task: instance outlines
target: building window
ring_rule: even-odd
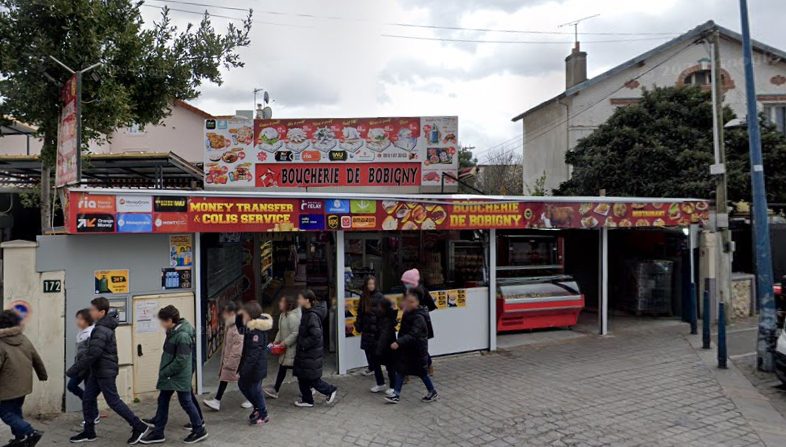
[[[771,104],[764,106],[764,112],[765,116],[769,119],[771,123],[775,125],[778,131],[786,135],[786,104]]]
[[[710,70],[702,70],[691,73],[687,76],[684,81],[684,85],[690,85],[699,86],[710,85],[712,81],[712,76]]]
[[[136,123],[133,124],[127,128],[127,134],[132,136],[136,136],[143,135],[144,131],[140,125]]]

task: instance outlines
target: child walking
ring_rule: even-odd
[[[377,316],[378,336],[375,349],[375,355],[380,364],[385,366],[387,372],[389,387],[385,392],[386,396],[393,396],[395,393],[393,388],[395,384],[396,370],[396,359],[395,352],[391,348],[392,343],[396,341],[396,329],[398,314],[397,310],[389,299],[384,298],[377,303]]]
[[[115,330],[118,325],[118,320],[114,315],[110,315],[110,307],[109,300],[104,297],[97,297],[91,301],[90,313],[95,325],[89,340],[87,352],[67,371],[66,375],[71,378],[87,375],[83,400],[83,413],[84,427],[82,432],[70,438],[71,443],[90,442],[96,440],[95,421],[98,417],[98,409],[97,396],[102,393],[108,406],[126,421],[132,429],[131,437],[126,441],[130,445],[136,445],[148,431],[148,426],[139,419],[120,398],[116,385],[116,379],[119,369],[117,344]]]
[[[76,337],[76,353],[74,363],[79,362],[82,357],[87,353],[89,341],[91,335],[94,328],[93,320],[90,314],[90,310],[86,308],[78,311],[75,316],[75,324],[78,329]],[[73,378],[69,378],[67,382],[67,390],[77,397],[82,402],[84,395],[84,391],[81,386],[86,378],[85,376],[78,376]],[[100,423],[100,416],[95,419],[95,424]]]
[[[47,373],[42,360],[33,345],[23,333],[20,316],[14,311],[7,310],[0,312],[0,420],[9,426],[14,437],[6,447],[31,447],[36,445],[42,437],[43,433],[34,429],[23,417],[22,409],[26,396],[32,393],[32,374],[34,369],[40,381],[47,381]]]
[[[243,351],[243,337],[235,324],[238,308],[237,304],[233,302],[229,302],[224,306],[222,314],[225,322],[226,330],[222,352],[220,371],[220,380],[218,389],[213,399],[204,400],[204,404],[211,409],[216,411],[220,411],[222,398],[229,383],[237,383],[239,379],[238,370]],[[253,405],[247,400],[241,404],[242,408],[250,409]]]
[[[293,403],[298,407],[314,407],[312,389],[326,396],[326,403],[331,404],[335,402],[338,388],[322,380],[322,373],[324,352],[322,323],[327,313],[327,306],[319,302],[313,291],[305,289],[298,296],[298,303],[302,312],[300,324],[298,331],[296,351],[293,366],[293,373],[297,377],[301,398]]]
[[[377,290],[375,277],[371,275],[365,278],[363,283],[362,292],[359,304],[356,324],[356,328],[361,334],[361,338],[360,345],[366,356],[368,368],[374,375],[376,383],[370,390],[373,393],[378,393],[386,389],[384,376],[382,372],[382,367],[381,360],[376,353],[379,334],[378,315],[380,302],[385,299],[381,292]]]
[[[152,421],[152,430],[140,440],[141,444],[152,444],[166,442],[165,431],[168,420],[171,397],[176,393],[181,406],[188,416],[192,427],[191,433],[184,439],[184,443],[191,444],[207,439],[208,434],[197,408],[194,403],[192,395],[191,380],[193,371],[192,360],[192,354],[195,333],[194,329],[188,321],[180,317],[179,310],[171,304],[158,311],[158,318],[162,328],[166,330],[166,335],[159,370],[159,377],[156,387],[159,391],[157,411]]]
[[[236,317],[236,326],[239,332],[244,336],[242,354],[238,368],[239,378],[238,385],[245,398],[252,404],[253,410],[248,419],[250,425],[262,425],[269,422],[264,396],[261,389],[261,381],[267,376],[267,331],[272,330],[273,324],[271,316],[263,313],[260,305],[256,302],[250,302],[245,304]]]
[[[266,395],[274,399],[279,398],[278,394],[288,371],[293,368],[296,351],[296,347],[300,322],[302,314],[296,299],[290,296],[280,298],[279,305],[280,312],[278,332],[274,340],[273,345],[278,345],[283,346],[285,350],[283,354],[279,356],[279,367],[274,386],[273,387],[267,386],[262,389]]]
[[[419,377],[427,388],[428,394],[421,399],[424,402],[432,402],[437,399],[438,394],[428,374],[429,359],[428,346],[429,334],[434,332],[430,329],[431,323],[427,308],[420,305],[423,297],[423,291],[419,288],[407,290],[403,302],[404,312],[397,340],[390,345],[391,349],[397,353],[397,369],[393,395],[385,398],[388,403],[397,404],[400,400],[400,395],[403,385],[405,376],[410,375]]]

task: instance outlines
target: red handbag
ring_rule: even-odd
[[[275,356],[279,356],[283,355],[286,351],[287,348],[286,345],[280,344],[273,344],[270,349],[271,354]]]

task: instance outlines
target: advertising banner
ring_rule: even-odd
[[[458,172],[458,117],[391,117],[386,118],[308,119],[266,120],[206,120],[204,132],[205,151],[204,164],[206,187],[244,189],[280,187],[345,187],[438,186],[443,184],[443,173],[456,177]],[[445,177],[444,184],[456,184],[451,178]]]
[[[78,111],[78,79],[76,73],[64,85],[61,92],[62,107],[58,123],[55,181],[55,187],[61,187],[78,183],[79,156],[79,147],[78,122],[79,118]]]
[[[99,270],[94,272],[95,284],[95,294],[125,294],[129,293],[129,270],[125,269],[119,270]]]
[[[102,196],[71,193],[68,203],[69,233],[184,233],[205,232],[220,233],[343,230],[371,231],[458,230],[487,229],[576,229],[658,227],[683,227],[693,223],[703,223],[709,218],[709,204],[705,201],[654,202],[568,202],[455,200],[448,198],[438,201],[408,201],[357,199],[276,199],[245,197],[196,196],[186,198],[186,212],[128,213],[113,208],[121,202],[110,195]],[[147,204],[155,204],[158,198],[148,201],[126,196],[125,207],[132,203],[134,209],[147,209]]]

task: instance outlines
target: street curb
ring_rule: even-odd
[[[706,350],[701,348],[702,343],[701,335],[689,335],[685,337],[695,350],[698,356],[721,386],[727,396],[731,399],[760,438],[767,447],[782,447],[786,438],[786,419],[775,409],[767,398],[760,393],[736,367],[733,362],[727,362],[728,369],[717,369],[717,352],[715,348]]]

